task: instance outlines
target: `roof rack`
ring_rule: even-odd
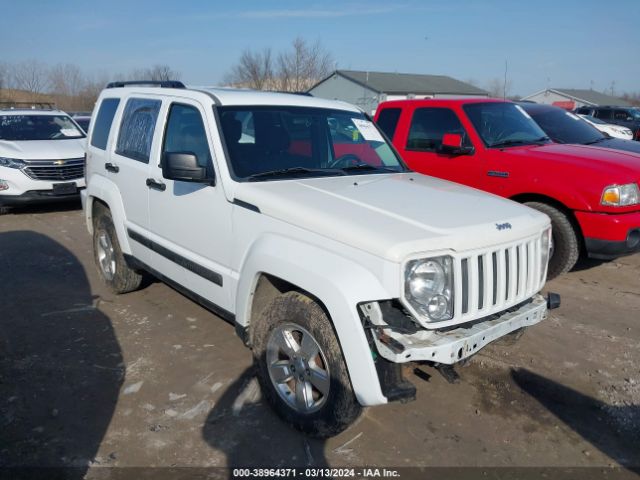
[[[55,103],[51,102],[42,102],[36,101],[32,102],[16,101],[0,101],[0,109],[29,109],[36,110],[34,109],[43,110],[56,110]]]
[[[112,88],[122,88],[126,86],[140,85],[157,86],[161,88],[177,88],[182,89],[186,88],[184,84],[180,81],[168,80],[159,81],[147,80],[143,80],[141,81],[117,81],[108,83],[106,87],[107,89]]]

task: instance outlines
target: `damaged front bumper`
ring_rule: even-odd
[[[537,294],[527,303],[506,312],[473,322],[468,322],[458,327],[444,330],[419,330],[411,334],[399,332],[385,322],[379,304],[374,302],[361,305],[365,317],[369,320],[373,339],[380,355],[391,362],[402,363],[413,361],[429,361],[434,363],[451,365],[471,356],[493,341],[518,329],[536,324],[547,318],[547,300],[541,295]],[[551,308],[555,306],[549,301]]]

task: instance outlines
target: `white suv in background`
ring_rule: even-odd
[[[539,293],[545,282],[550,244],[550,218],[525,206],[480,191],[411,172],[370,119],[356,106],[307,96],[226,89],[188,89],[178,82],[159,82],[156,88],[118,81],[103,91],[98,100],[87,143],[87,189],[82,194],[88,229],[93,236],[94,257],[103,281],[119,294],[139,288],[142,271],[150,272],[230,322],[253,353],[258,378],[266,398],[282,418],[309,434],[326,437],[338,433],[355,420],[363,407],[414,398],[416,388],[402,377],[400,364],[415,361],[448,366],[467,358],[501,336],[514,335],[546,318],[548,303]]]
[[[0,109],[0,212],[6,211],[8,207],[27,203],[60,201],[79,198],[79,192],[85,185],[84,174],[85,158],[84,160],[85,135],[76,123],[64,112],[56,110],[14,109]]]

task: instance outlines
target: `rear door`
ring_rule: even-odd
[[[396,138],[395,146],[400,147],[404,159],[410,167],[418,172],[473,186],[480,188],[479,181],[479,160],[476,154],[464,155],[453,155],[440,152],[443,136],[448,133],[460,134],[463,139],[463,146],[472,146],[470,139],[456,112],[446,107],[418,107],[413,111],[408,128],[403,138]]]
[[[196,155],[201,166],[206,167],[210,178],[219,178],[214,165],[212,132],[215,127],[212,110],[208,112],[195,100],[179,98],[168,102],[162,113],[164,135],[160,142],[160,147],[153,157],[149,172],[153,187],[149,190],[150,238],[154,245],[154,268],[207,300],[228,311],[233,311],[229,293],[232,280],[230,267],[232,232],[231,228],[232,214],[232,204],[226,199],[221,182],[197,183],[170,180],[163,177],[161,165],[164,154],[171,152],[192,153]]]
[[[125,225],[128,235],[131,240],[130,244],[133,255],[140,260],[147,263],[150,257],[150,250],[143,240],[148,236],[149,224],[148,191],[147,180],[149,176],[149,161],[151,157],[156,155],[159,148],[159,140],[156,134],[161,104],[161,100],[142,96],[134,96],[127,98],[124,106],[120,106],[123,110],[116,140],[109,164],[107,173],[117,185],[120,192],[126,218]]]

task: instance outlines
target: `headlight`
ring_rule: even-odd
[[[407,263],[405,271],[405,298],[418,313],[433,321],[450,320],[453,316],[453,267],[452,256],[440,256],[431,258],[414,260]]]
[[[4,167],[15,168],[17,169],[22,168],[25,164],[25,162],[21,160],[17,159],[8,158],[4,157],[0,157],[0,166]]]
[[[552,248],[552,230],[553,229],[549,228],[543,232],[541,239],[541,254],[540,277],[540,282],[544,279],[547,273],[549,259],[550,257],[550,252]]]
[[[601,204],[607,206],[628,206],[638,204],[640,201],[640,193],[637,184],[632,183],[630,184],[609,186],[604,189],[601,200]]]

